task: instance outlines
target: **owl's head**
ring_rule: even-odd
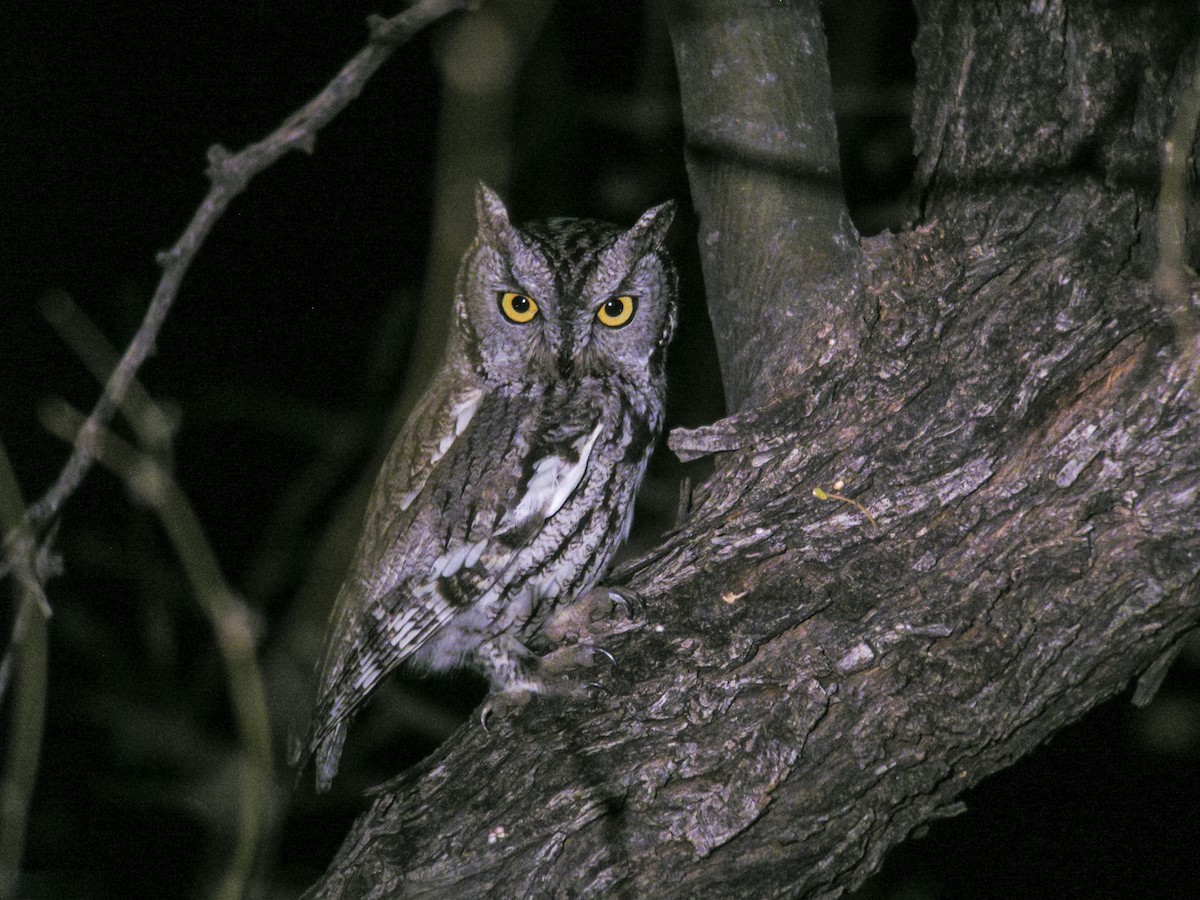
[[[464,257],[457,282],[455,332],[452,347],[488,385],[516,384],[553,379],[619,374],[636,383],[663,380],[665,352],[676,325],[676,273],[661,245],[675,212],[672,201],[650,209],[628,230],[589,219],[554,219],[514,227],[499,196],[480,183],[476,199],[478,235]]]

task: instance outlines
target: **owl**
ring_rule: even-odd
[[[674,213],[671,201],[651,209],[627,230],[594,220],[558,218],[514,227],[500,198],[481,183],[476,193],[477,235],[463,258],[456,283],[453,326],[442,368],[404,426],[378,475],[355,557],[333,610],[308,739],[299,750],[314,757],[317,788],[326,790],[335,775],[350,720],[379,682],[403,662],[433,672],[469,666],[487,677],[493,696],[533,695],[545,687],[530,647],[552,613],[591,591],[630,529],[634,498],[663,425],[666,351],[676,326],[676,273],[662,246]]]

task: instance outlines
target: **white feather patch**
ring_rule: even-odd
[[[524,494],[518,504],[503,518],[502,527],[522,523],[534,517],[545,519],[552,517],[562,507],[581,481],[586,470],[592,449],[600,433],[603,423],[598,423],[589,435],[576,441],[572,446],[576,454],[575,461],[556,454],[543,458],[535,464]]]
[[[431,582],[414,591],[414,595],[423,598],[419,606],[407,608],[389,624],[388,641],[406,656],[418,649],[427,636],[451,618],[452,612],[449,605],[436,590],[436,584]]]
[[[454,419],[453,430],[442,438],[430,458],[431,465],[439,460],[447,453],[457,437],[463,433],[477,410],[483,395],[481,390],[474,390],[464,395],[463,399],[451,407],[450,414]]]
[[[369,691],[379,678],[381,673],[379,667],[373,662],[363,664],[358,677],[355,681],[353,686],[356,690]]]
[[[487,539],[476,542],[458,545],[435,559],[433,566],[434,577],[449,577],[455,575],[463,566],[469,568],[477,562],[487,544]]]
[[[460,544],[436,558],[433,564],[433,574],[435,578],[452,576],[459,571],[470,549],[469,545]]]
[[[428,465],[433,466],[449,451],[457,437],[465,431],[478,408],[483,396],[482,390],[473,390],[464,395],[462,399],[451,407],[450,414],[453,419],[453,428],[441,438],[431,454]],[[407,510],[424,488],[424,479],[414,488],[401,495],[398,506],[401,511]]]
[[[488,544],[488,540],[484,539],[472,545],[470,551],[464,561],[464,566],[471,569],[478,561]]]

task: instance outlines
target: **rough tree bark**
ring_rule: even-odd
[[[383,788],[311,897],[552,896],[706,897],[834,896],[863,882],[890,848],[927,820],[956,812],[961,791],[1007,765],[1142,674],[1137,699],[1147,699],[1182,636],[1200,615],[1200,423],[1187,358],[1150,283],[1158,150],[1191,60],[1185,46],[1197,23],[1193,5],[1060,2],[1026,5],[922,0],[915,116],[923,220],[910,231],[858,242],[821,185],[837,175],[819,134],[828,115],[827,76],[815,4],[679,2],[671,4],[708,289],[733,416],[672,440],[680,454],[716,453],[715,470],[677,530],[629,571],[648,605],[644,619],[604,643],[621,662],[605,679],[613,694],[585,702],[538,702],[491,730],[468,726],[424,768]],[[873,514],[877,528],[851,503],[814,497],[837,486]],[[823,222],[832,238],[818,242],[803,222]],[[819,78],[797,94],[786,80]],[[779,107],[800,97],[819,108]]]

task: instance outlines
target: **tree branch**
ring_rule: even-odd
[[[860,253],[842,192],[826,50],[818,3],[813,0],[736,4],[712,0],[674,0],[666,6],[682,93],[688,169],[693,200],[700,217],[699,245],[709,306],[728,401],[732,411],[777,395],[811,365],[825,364],[855,343],[863,321],[851,302]]]
[[[396,49],[429,24],[470,4],[471,0],[424,0],[390,19],[370,18],[371,41],[351,59],[321,92],[265,138],[232,155],[218,144],[208,150],[210,190],[175,245],[157,256],[163,272],[141,325],[109,378],[101,396],[76,436],[71,454],[54,485],[26,511],[26,521],[35,531],[45,526],[78,487],[94,462],[95,447],[101,431],[112,419],[137,371],[152,351],[187,270],[203,242],[230,203],[246,188],[251,180],[292,149],[313,152],[316,134],[355,98],[372,75]]]
[[[722,455],[690,521],[643,562],[632,585],[646,597],[650,616],[634,635],[601,643],[621,661],[608,697],[588,704],[539,703],[489,734],[468,726],[432,761],[424,777],[388,785],[355,828],[314,897],[447,896],[548,896],[563,883],[584,894],[749,897],[835,893],[863,882],[891,847],[924,821],[956,811],[959,793],[1012,762],[1156,662],[1196,621],[1200,604],[1200,518],[1197,513],[1200,416],[1180,380],[1166,378],[1165,336],[1146,315],[1147,287],[1092,256],[1091,222],[1133,221],[1131,203],[1106,206],[1074,197],[1067,210],[986,235],[978,263],[965,266],[963,237],[942,231],[868,243],[870,259],[890,271],[867,282],[865,291],[892,303],[833,403],[813,416],[774,410],[781,427],[745,431],[743,449]],[[1042,291],[1037,318],[1023,317],[1032,344],[1008,343],[1006,304]],[[878,534],[855,509],[814,499],[811,488],[837,482],[878,519]],[[1034,198],[1017,196],[993,207],[998,220],[1028,206]],[[1071,295],[1090,299],[1074,311],[1062,305]],[[1033,347],[1029,366],[1013,363]]]
[[[866,310],[862,335],[833,365],[807,367],[802,391],[784,377],[767,401],[766,367],[722,363],[743,405],[736,416],[683,438],[692,451],[720,450],[688,520],[629,571],[649,610],[639,628],[595,639],[621,661],[605,695],[586,703],[542,700],[487,733],[469,724],[417,772],[383,787],[311,897],[598,895],[676,897],[835,896],[862,883],[892,847],[925,821],[961,811],[961,791],[1012,762],[1145,671],[1147,689],[1200,612],[1200,412],[1152,292],[1142,230],[1155,184],[1143,175],[1174,93],[1168,90],[1180,48],[1173,13],[1087,4],[1046,6],[1002,27],[995,4],[926,2],[918,50],[926,94],[919,102],[927,207],[939,216],[911,232],[864,241],[859,290],[845,306]],[[803,328],[758,345],[812,360]],[[1051,122],[1066,150],[1029,146],[1036,121]],[[818,487],[854,501],[857,506],[813,496]],[[708,285],[718,307],[730,296]]]
[[[1186,246],[1189,159],[1196,141],[1197,126],[1200,121],[1200,49],[1194,51],[1190,77],[1181,93],[1181,100],[1171,132],[1163,143],[1162,186],[1158,195],[1156,233],[1158,248],[1158,258],[1154,273],[1154,285],[1160,295],[1172,308],[1176,331],[1181,348],[1192,346],[1200,330],[1189,282]],[[1189,354],[1186,362],[1195,370],[1197,359]]]
[[[218,219],[252,179],[293,148],[312,153],[317,133],[351,102],[393,51],[431,22],[470,5],[472,0],[424,0],[390,19],[370,17],[370,43],[351,59],[323,90],[264,139],[233,155],[217,144],[208,151],[210,190],[174,246],[157,257],[163,271],[141,325],[112,371],[93,410],[75,432],[73,448],[56,481],[40,499],[22,511],[19,491],[0,449],[0,533],[4,536],[0,575],[14,575],[18,604],[10,641],[0,662],[0,699],[6,696],[10,673],[15,675],[13,715],[0,795],[4,829],[0,845],[0,896],[7,896],[14,887],[24,841],[25,817],[34,785],[42,733],[46,675],[46,621],[51,611],[42,586],[50,574],[45,548],[39,548],[39,532],[48,526],[91,469],[103,433],[135,381],[137,371],[150,355],[189,266]],[[244,797],[235,858],[220,889],[222,896],[239,896],[252,867],[257,846],[269,817],[266,799],[270,780],[271,758],[266,710],[246,616],[225,589],[214,561],[204,556],[205,545],[179,496],[175,496],[175,515],[163,515],[168,532],[183,541],[183,559],[199,586],[198,594],[212,620],[231,675],[230,684],[245,749],[257,768],[245,768],[247,792]],[[57,313],[71,313],[59,303]]]
[[[256,644],[250,611],[228,585],[194,510],[180,486],[153,457],[131,446],[107,430],[101,430],[94,448],[97,458],[123,480],[131,493],[155,512],[178,555],[187,578],[210,625],[223,662],[241,749],[239,780],[238,816],[231,859],[213,895],[220,900],[239,900],[245,893],[261,842],[273,825],[274,812],[272,747],[265,695],[256,656]],[[45,406],[42,418],[48,429],[66,440],[77,431],[82,417],[63,402]]]

